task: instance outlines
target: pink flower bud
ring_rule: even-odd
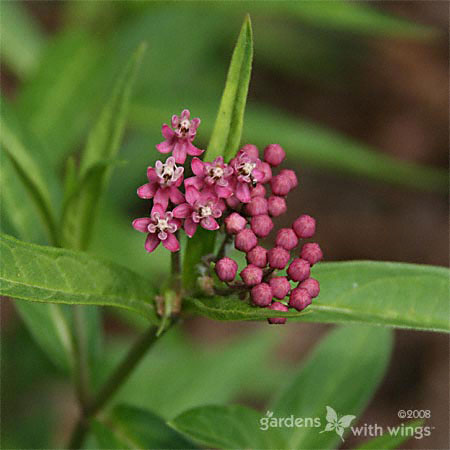
[[[311,304],[311,298],[307,290],[302,288],[297,287],[299,288],[296,288],[291,291],[289,305],[299,311],[301,311]]]
[[[268,204],[267,200],[263,197],[255,197],[251,199],[251,201],[247,204],[246,205],[246,212],[251,216],[255,216],[265,214],[267,215],[268,211]]]
[[[298,244],[298,238],[295,233],[291,228],[283,228],[278,231],[276,238],[276,245],[284,248],[287,250],[291,250],[297,246]]]
[[[309,238],[313,236],[315,232],[316,223],[315,219],[308,215],[302,215],[296,219],[292,226],[293,229],[297,236],[304,239]]]
[[[272,172],[271,168],[269,164],[265,162],[261,162],[261,163],[258,168],[264,175],[263,179],[260,182],[260,183],[265,184],[269,182],[272,178]]]
[[[297,187],[298,185],[298,179],[296,174],[295,171],[294,171],[290,169],[284,169],[280,171],[279,175],[282,175],[288,177],[291,183],[291,190]]]
[[[310,266],[309,262],[303,259],[297,258],[292,261],[292,262],[289,266],[287,272],[291,280],[296,281],[302,281],[306,279],[310,276]]]
[[[283,197],[275,196],[270,196],[268,199],[268,209],[269,213],[272,217],[276,217],[281,215],[285,213],[287,210],[287,206],[286,201]]]
[[[255,145],[251,144],[247,144],[243,146],[240,151],[243,152],[245,152],[251,159],[255,160],[259,158],[259,151],[257,147]]]
[[[284,175],[279,174],[273,177],[272,176],[271,183],[272,193],[276,195],[283,196],[285,196],[290,192],[291,188],[291,181],[289,177],[285,175]]]
[[[272,230],[274,225],[271,218],[267,215],[260,215],[252,217],[251,222],[251,227],[253,231],[257,236],[262,238],[268,236]]]
[[[226,232],[230,234],[236,234],[244,229],[247,223],[247,220],[239,214],[235,212],[228,216],[225,220],[225,222]]]
[[[258,306],[263,307],[270,305],[272,298],[272,292],[270,286],[266,283],[262,283],[255,286],[251,289],[251,295],[253,303]]]
[[[249,264],[252,264],[258,267],[264,268],[267,264],[267,255],[268,251],[264,248],[258,245],[255,247],[247,253],[246,257]]]
[[[311,297],[312,298],[314,298],[318,296],[320,291],[320,286],[319,282],[315,279],[311,278],[307,278],[307,279],[301,282],[298,286],[300,288],[306,289]]]
[[[270,267],[276,269],[284,269],[288,263],[290,258],[290,253],[285,249],[281,247],[275,247],[270,249],[268,253],[268,259]]]
[[[266,193],[266,189],[262,184],[258,183],[251,191],[251,196],[252,198],[257,197],[265,197]]]
[[[220,280],[226,282],[230,282],[234,280],[238,269],[238,265],[235,261],[228,257],[224,257],[218,261],[215,266],[215,271],[217,275]]]
[[[244,282],[247,286],[254,286],[260,283],[261,283],[263,276],[263,271],[261,268],[251,264],[247,266],[241,271],[240,275]]]
[[[245,229],[236,234],[235,240],[235,247],[236,249],[247,253],[256,246],[258,242],[257,238],[254,233],[251,229]]]
[[[273,294],[274,297],[278,299],[282,299],[287,296],[291,289],[291,286],[287,278],[287,277],[280,276],[278,277],[274,277],[269,280],[269,284],[272,290]]]
[[[281,311],[286,312],[288,311],[288,307],[282,303],[280,302],[273,302],[268,308],[275,311]],[[285,318],[278,317],[276,318],[268,318],[268,322],[271,324],[285,324],[287,319]]]
[[[234,195],[233,195],[225,200],[228,206],[232,209],[237,209],[240,205],[241,203],[239,199]]]
[[[277,144],[271,144],[264,148],[264,160],[272,166],[277,166],[282,163],[286,156],[285,152],[281,146]]]
[[[320,247],[317,243],[307,243],[303,245],[300,256],[309,262],[311,266],[315,264],[321,260],[323,256],[323,255],[322,251]]]

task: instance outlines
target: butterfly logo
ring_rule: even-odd
[[[345,429],[349,427],[352,421],[357,416],[351,415],[345,415],[339,418],[335,410],[331,406],[326,406],[327,413],[326,416],[327,424],[324,430],[323,429],[320,433],[332,431],[334,430],[340,437],[344,443],[343,434]]]

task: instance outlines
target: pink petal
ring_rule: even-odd
[[[169,196],[172,203],[177,204],[183,203],[185,201],[185,197],[184,196],[176,187],[173,186],[169,188]]]
[[[141,232],[148,233],[148,229],[147,228],[152,219],[148,218],[138,218],[133,221],[132,225],[136,230]]]
[[[199,156],[205,151],[196,147],[191,143],[189,142],[187,145],[187,153],[192,156]]]
[[[170,142],[173,137],[175,134],[173,130],[166,124],[163,124],[162,129],[162,133],[165,139]]]
[[[192,208],[188,203],[184,203],[179,205],[173,209],[173,214],[175,218],[184,218],[188,217],[191,213],[192,212]]]
[[[172,128],[176,128],[177,127],[179,123],[179,119],[177,115],[173,115],[171,119],[171,122]]]
[[[148,234],[147,238],[145,242],[145,247],[146,251],[150,253],[154,251],[158,245],[159,245],[160,241],[156,235],[157,234]]]
[[[159,178],[157,174],[155,169],[151,167],[148,167],[147,172],[147,176],[150,182],[157,182]]]
[[[192,205],[197,201],[200,196],[199,191],[193,187],[190,186],[186,188],[186,199],[188,203]]]
[[[187,178],[184,183],[186,188],[189,187],[194,187],[198,190],[200,190],[203,186],[204,183],[203,182],[202,178],[195,176],[193,177]]]
[[[176,252],[180,250],[180,246],[179,242],[175,236],[174,234],[169,233],[167,237],[163,242],[163,246],[167,249],[172,252]]]
[[[203,219],[202,219],[200,223],[203,228],[209,230],[217,230],[219,227],[219,225],[215,219],[210,216]]]
[[[169,189],[165,188],[159,188],[156,193],[154,197],[154,202],[159,204],[165,209],[163,210],[167,209],[169,198]]]
[[[173,155],[175,159],[176,163],[180,164],[184,164],[184,163],[186,159],[186,144],[183,140],[178,139],[175,144],[173,150]]]
[[[194,174],[198,176],[200,176],[204,175],[204,166],[203,162],[199,159],[200,158],[194,157],[191,163],[191,167]]]
[[[193,219],[187,218],[184,223],[184,229],[186,233],[189,237],[192,237],[194,235],[197,228],[197,224],[191,220]]]
[[[229,187],[224,187],[216,184],[215,191],[218,197],[223,198],[228,198],[233,194],[233,190]]]
[[[137,190],[137,195],[141,198],[145,199],[149,199],[153,198],[155,194],[157,189],[157,185],[154,183],[148,183],[139,187]]]
[[[197,129],[201,122],[202,121],[198,118],[194,118],[190,121],[191,123],[191,128]]]
[[[157,212],[161,215],[159,216],[163,216],[165,213],[166,208],[162,207],[164,206],[158,203],[154,203],[153,208],[152,206],[151,214]]]
[[[188,119],[189,121],[190,115],[190,111],[188,109],[184,109],[181,113],[180,118],[182,119],[180,120]]]
[[[264,180],[265,176],[265,174],[261,171],[257,169],[255,169],[252,171],[252,175],[255,180],[259,182],[262,182]]]
[[[238,183],[236,188],[236,192],[235,194],[236,196],[241,202],[246,203],[250,202],[251,198],[251,196],[249,188],[247,184],[245,183]]]
[[[159,144],[156,145],[156,147],[159,152],[164,154],[169,153],[171,152],[173,148],[173,144],[172,144],[167,141],[164,141]]]

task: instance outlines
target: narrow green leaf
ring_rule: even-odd
[[[309,448],[332,449],[341,441],[336,431],[319,433],[325,429],[327,406],[333,408],[339,416],[350,415],[359,416],[369,401],[382,378],[389,360],[392,343],[392,336],[389,330],[383,328],[350,326],[332,331],[316,348],[291,381],[281,391],[269,410],[274,412],[274,417],[303,417],[320,418],[321,422],[320,427],[298,427],[282,429],[287,442],[286,448],[298,449]]]
[[[31,14],[27,10],[24,3],[18,2],[2,2],[1,6],[0,23],[1,35],[2,43],[0,47],[0,53],[3,61],[2,62],[21,78],[29,77],[35,70],[39,60],[39,57],[45,44],[45,37]]]
[[[366,261],[351,261],[347,262],[318,264],[312,271],[313,276],[319,280],[321,285],[321,292],[309,308],[311,313],[298,320],[311,322],[359,322],[405,328],[450,332],[450,306],[448,301],[449,273],[448,268],[412,264]]]
[[[226,82],[211,138],[205,156],[206,160],[211,160],[219,156],[223,156],[228,159],[235,154],[240,143],[243,126],[244,113],[250,79],[253,54],[253,41],[250,17],[247,15],[243,24],[234,50],[229,69]]]
[[[155,449],[159,448],[164,449],[172,449],[195,448],[192,443],[183,438],[180,434],[169,427],[164,420],[148,410],[122,404],[115,407],[102,424],[97,422],[94,426],[94,433],[101,448],[108,449]]]
[[[80,252],[25,243],[6,235],[0,235],[0,249],[2,256],[2,265],[0,294],[9,297],[37,302],[113,306],[134,311],[144,316],[154,323],[158,323],[153,302],[154,291],[148,281],[127,269]]]
[[[212,448],[227,449],[245,449],[254,448],[259,449],[280,448],[289,448],[278,429],[272,428],[265,431],[260,429],[261,414],[253,409],[237,405],[227,406],[214,406],[204,406],[189,410],[181,414],[168,423],[171,427],[202,445]]]
[[[55,218],[55,202],[58,200],[50,195],[59,185],[55,175],[46,164],[45,155],[39,145],[21,125],[6,102],[2,98],[1,105],[0,126],[2,131],[0,137],[0,144],[2,148],[8,155],[16,171],[16,174],[21,180],[34,203],[48,232],[50,240],[55,244],[59,241],[58,230]]]
[[[405,427],[412,430],[407,432],[413,434],[403,435],[399,431],[396,436],[395,433],[386,432],[382,435],[362,443],[361,445],[356,448],[359,450],[370,450],[368,449],[377,450],[389,450],[399,448],[401,444],[403,444],[414,436],[416,430],[420,430],[422,428],[424,421],[422,420],[416,420],[401,424]],[[396,429],[396,426],[392,426],[391,429]]]

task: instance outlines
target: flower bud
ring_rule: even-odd
[[[233,195],[225,200],[228,206],[232,209],[237,209],[240,205],[241,203],[239,199],[234,195]]]
[[[228,257],[224,257],[218,261],[215,266],[215,271],[217,275],[220,280],[226,282],[230,282],[234,280],[238,269],[238,265],[235,261]]]
[[[247,220],[239,214],[235,212],[228,216],[225,220],[225,222],[226,232],[230,234],[236,234],[244,229],[247,223]]]
[[[294,231],[290,228],[283,228],[278,231],[276,238],[276,245],[284,248],[287,250],[291,250],[297,246],[298,244],[298,238]]]
[[[255,160],[259,158],[259,151],[257,147],[255,145],[251,144],[247,144],[243,146],[240,151],[243,152],[245,152],[250,158]]]
[[[292,290],[290,296],[289,305],[299,311],[301,311],[311,304],[311,298],[307,290],[299,287]]]
[[[251,216],[255,216],[265,214],[267,215],[268,211],[268,204],[267,200],[263,197],[253,197],[250,202],[246,204],[246,212]]]
[[[252,217],[251,222],[251,227],[253,231],[258,237],[263,238],[270,234],[272,230],[274,225],[271,219],[268,215],[260,215]]]
[[[322,251],[320,247],[317,243],[307,243],[303,245],[300,256],[309,262],[311,266],[315,264],[321,260],[323,256],[323,255]]]
[[[251,196],[252,198],[257,197],[265,197],[266,193],[266,188],[260,183],[258,183],[251,191]]]
[[[311,278],[307,278],[307,279],[301,282],[298,286],[300,288],[306,289],[311,297],[312,298],[314,298],[318,296],[320,291],[320,286],[319,282],[315,279]]]
[[[288,311],[288,307],[282,303],[280,302],[273,302],[268,308],[275,311],[281,311],[286,312]],[[275,317],[277,318],[268,318],[268,322],[271,324],[285,324],[287,319],[285,318],[279,317]]]
[[[281,146],[277,144],[271,144],[264,148],[264,160],[272,166],[276,166],[280,165],[285,158],[286,157],[286,153],[285,152]]]
[[[268,251],[264,248],[258,245],[255,247],[247,253],[246,257],[249,264],[252,264],[258,267],[264,268],[267,264],[267,255]]]
[[[285,213],[287,210],[287,206],[286,201],[283,197],[275,196],[270,196],[268,199],[268,209],[269,213],[272,217],[276,217],[281,215]]]
[[[285,249],[281,247],[275,247],[270,249],[268,253],[268,259],[270,267],[276,269],[284,269],[288,263],[290,258],[290,253]]]
[[[297,236],[304,239],[309,238],[313,236],[315,232],[316,223],[315,219],[308,215],[302,215],[296,219],[292,226],[293,229]]]
[[[289,266],[287,273],[291,280],[296,281],[302,281],[306,279],[310,276],[310,266],[309,262],[303,259],[297,258],[292,261],[292,262]]]
[[[263,276],[263,271],[261,268],[254,265],[250,264],[241,271],[240,275],[244,282],[247,286],[254,286],[260,283],[261,283]]]
[[[255,286],[251,289],[251,297],[254,304],[261,307],[265,307],[271,304],[272,298],[272,292],[270,286],[266,283],[262,283]]]
[[[279,196],[285,196],[290,192],[291,188],[291,181],[289,176],[279,174],[273,177],[272,176],[271,183],[272,193]]]
[[[272,172],[271,168],[269,164],[265,162],[261,162],[260,166],[257,168],[264,174],[264,178],[260,181],[260,183],[265,184],[269,182],[272,178]]]
[[[247,253],[248,252],[257,245],[258,241],[254,233],[251,229],[245,229],[236,234],[235,240],[235,247],[236,249]]]
[[[288,277],[281,276],[277,277],[274,277],[269,280],[269,284],[272,290],[273,296],[278,299],[282,299],[287,296],[291,289],[291,287],[290,283],[287,278]]]
[[[290,169],[284,169],[279,172],[279,175],[282,175],[288,177],[291,183],[291,190],[297,187],[298,185],[298,179],[296,174],[295,171],[294,171]]]

